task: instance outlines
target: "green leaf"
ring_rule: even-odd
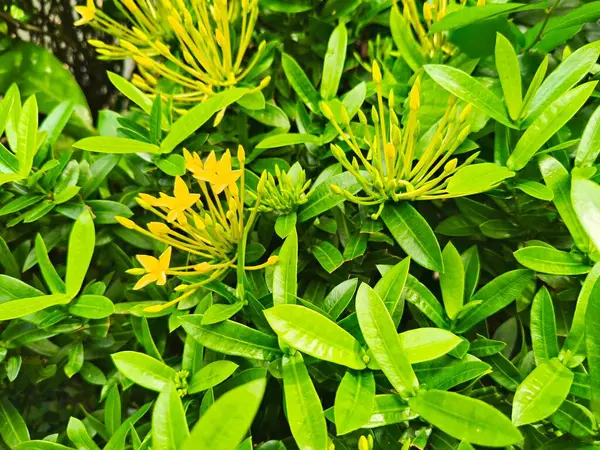
[[[532,371],[518,387],[513,400],[512,421],[518,426],[524,425],[540,421],[550,416],[557,410],[568,395],[574,376],[570,370],[560,363],[557,357],[543,362]]]
[[[591,167],[595,162],[600,152],[600,107],[598,107],[590,117],[584,130],[575,156],[575,167]]]
[[[384,303],[374,290],[362,282],[358,290],[356,301],[356,311],[363,336],[378,364],[396,391],[401,395],[406,396],[413,395],[419,385],[418,381],[403,349],[394,324],[390,315]]]
[[[177,176],[182,176],[186,173],[185,164],[185,159],[180,155],[176,154],[172,154],[164,158],[157,158],[153,161],[159,169],[166,174],[174,177]]]
[[[334,287],[328,294],[323,301],[322,305],[323,309],[332,319],[336,320],[346,309],[353,297],[358,285],[358,278],[352,278],[354,279],[347,280]]]
[[[341,78],[343,73],[345,58],[346,60],[347,35],[347,31],[343,22],[340,22],[331,35],[328,44],[327,51],[324,58],[322,78],[320,88],[320,94],[322,99],[327,100],[334,98],[336,96]]]
[[[494,119],[506,126],[512,128],[516,128],[509,118],[504,105],[502,101],[486,87],[477,80],[461,70],[450,66],[440,65],[424,65],[425,70],[433,79],[437,83],[452,94],[464,101],[471,104],[475,107]]]
[[[416,262],[426,268],[435,271],[443,272],[444,269],[441,251],[437,240],[433,231],[427,222],[418,212],[414,207],[407,202],[399,203],[387,203],[382,212],[381,217],[394,238],[405,252]]]
[[[507,162],[507,167],[512,170],[522,170],[539,149],[559,130],[580,110],[592,93],[597,83],[598,82],[589,82],[568,91],[543,110],[539,116],[533,122],[521,136]]]
[[[131,427],[141,418],[145,415],[150,408],[152,404],[150,403],[146,403],[141,407],[132,415],[125,420],[117,429],[106,445],[103,450],[121,450],[125,446],[125,442],[127,435],[130,431]]]
[[[244,88],[233,88],[214,95],[207,100],[198,104],[189,110],[172,125],[168,133],[164,138],[160,146],[160,152],[165,153],[170,153],[181,143],[195,132],[216,113],[222,110],[238,100],[249,91]]]
[[[596,418],[600,417],[600,292],[594,288],[594,292],[590,296],[585,317],[585,339],[589,371],[589,380],[591,397],[590,401],[591,411],[595,414]]]
[[[480,5],[461,8],[445,16],[440,20],[434,23],[429,30],[430,33],[437,33],[443,31],[447,31],[463,27],[471,24],[480,22],[497,16],[509,14],[514,12],[532,9],[543,9],[549,5],[545,2],[539,2],[528,5],[517,3],[489,3],[484,5]]]
[[[441,357],[449,352],[462,342],[462,339],[449,331],[437,328],[419,328],[399,333],[399,339],[402,347],[410,364],[414,364],[435,359]]]
[[[152,357],[142,353],[130,351],[124,351],[112,354],[112,358],[115,365],[121,374],[135,383],[150,390],[161,392],[165,387],[169,383],[174,379],[175,374],[175,370],[167,366],[163,363]]]
[[[84,351],[83,342],[79,341],[69,350],[67,363],[64,368],[65,375],[69,378],[80,371],[84,361]]]
[[[600,54],[600,44],[597,42],[593,42],[578,49],[561,63],[544,81],[533,97],[525,113],[526,120],[525,124],[527,125],[531,123],[547,110],[548,106],[576,85],[579,81],[585,77],[595,64]]]
[[[502,341],[494,340],[480,337],[470,343],[469,350],[469,354],[477,357],[481,357],[490,356],[496,354],[500,352],[506,347],[506,343]]]
[[[306,367],[300,354],[296,353],[292,356],[284,356],[282,360],[283,384],[286,409],[288,422],[293,436],[299,448],[310,449],[326,449],[328,444],[328,437],[325,419],[320,399],[312,382]]]
[[[452,436],[479,445],[500,447],[518,443],[523,439],[518,429],[511,423],[509,419],[496,409],[482,401],[456,393],[436,390],[420,390],[415,397],[409,398],[409,406],[423,418],[439,429]]]
[[[327,241],[321,241],[319,244],[311,247],[311,251],[323,269],[329,273],[333,273],[337,269],[344,263],[344,259],[341,253],[334,245]]]
[[[296,303],[297,291],[297,276],[298,254],[298,236],[294,229],[286,238],[279,253],[279,260],[275,266],[273,278],[273,302],[275,305],[282,304],[292,304]]]
[[[65,294],[66,289],[64,281],[59,276],[51,262],[43,239],[40,234],[37,234],[35,240],[35,253],[43,278],[52,294]]]
[[[496,39],[495,52],[496,66],[510,117],[514,120],[518,120],[521,112],[522,102],[522,92],[520,68],[516,53],[510,41],[500,33],[496,33]]]
[[[505,168],[492,163],[482,163],[478,164],[472,164],[459,169],[454,175],[449,178],[446,190],[452,196],[465,196],[488,191],[506,179],[513,177],[515,173]]]
[[[281,64],[286,77],[290,85],[302,101],[313,113],[320,114],[319,104],[320,98],[318,93],[300,66],[293,57],[283,52]]]
[[[42,440],[29,440],[31,441],[26,441],[21,444],[13,448],[16,450],[72,450],[72,447],[68,447],[64,445],[48,441]]]
[[[539,246],[531,246],[517,250],[514,254],[517,261],[524,266],[538,272],[559,275],[575,275],[588,273],[592,268],[584,263],[580,257],[574,254],[565,252],[551,248]]]
[[[321,138],[318,136],[314,136],[309,134],[295,133],[288,133],[286,134],[279,134],[265,138],[256,145],[256,148],[263,149],[269,149],[301,144],[306,144],[321,145]]]
[[[184,443],[188,438],[189,434],[185,412],[179,395],[173,383],[169,382],[165,386],[160,393],[155,403],[152,418],[152,444],[154,448],[164,450],[177,450],[181,448]]]
[[[344,202],[346,198],[341,194],[334,194],[329,187],[333,184],[339,186],[342,190],[346,190],[352,194],[356,194],[361,190],[361,186],[350,172],[344,172],[328,179],[320,184],[312,191],[308,201],[299,209],[298,218],[300,222],[304,222],[327,211]]]
[[[359,370],[364,369],[366,365],[362,358],[365,353],[356,339],[341,327],[321,314],[303,306],[280,304],[264,311],[265,317],[278,336],[294,348],[317,358]]]
[[[197,393],[211,388],[221,383],[231,376],[239,366],[231,361],[223,360],[221,361],[215,361],[203,367],[198,371],[192,375],[191,379],[188,386],[188,393],[191,394]]]
[[[441,328],[447,328],[449,325],[446,320],[443,307],[437,299],[426,286],[419,282],[416,278],[409,274],[407,280],[403,293],[403,296],[406,301],[414,305],[430,320],[437,326]]]
[[[531,281],[533,275],[532,271],[520,269],[507,272],[497,277],[484,286],[473,295],[473,299],[481,301],[482,303],[466,312],[463,316],[459,318],[453,331],[457,333],[463,333],[470,329],[481,321],[501,310],[522,294]]]
[[[600,294],[600,290],[596,287],[600,278],[600,263],[596,263],[590,272],[588,273],[579,293],[571,325],[565,341],[561,350],[561,360],[569,351],[572,355],[576,355],[581,352],[585,337],[586,319],[586,314],[591,298]]]
[[[95,246],[95,231],[92,217],[87,209],[77,218],[70,234],[68,248],[67,259],[66,280],[65,278],[67,296],[71,298],[75,297],[81,288],[86,274],[91,261]]]
[[[464,302],[469,302],[479,282],[480,268],[479,254],[476,246],[472,246],[461,255],[465,274],[465,282],[464,293],[465,295]]]
[[[118,387],[115,383],[108,391],[105,402],[104,415],[105,420],[104,421],[107,433],[111,436],[115,434],[122,422],[121,417],[121,401]]]
[[[448,316],[451,320],[455,319],[459,311],[463,308],[465,275],[461,256],[450,241],[444,249],[442,254],[445,271],[439,275],[441,291],[445,309]]]
[[[569,173],[560,162],[551,156],[546,155],[540,158],[539,167],[547,186],[553,191],[554,195],[553,202],[575,243],[580,250],[587,253],[591,251],[593,247],[586,232],[578,218],[571,200],[571,178]]]
[[[546,186],[540,183],[533,181],[527,180],[518,182],[515,187],[525,193],[532,197],[542,200],[546,201],[550,201],[554,199],[554,194],[552,190]]]
[[[297,214],[294,212],[292,212],[284,215],[280,215],[277,217],[274,229],[278,236],[283,239],[287,237],[292,231],[296,226],[297,218]]]
[[[585,438],[596,434],[596,427],[594,415],[588,409],[583,406],[573,402],[565,400],[556,412],[550,418],[552,422],[555,426],[563,431],[568,433],[573,436],[580,438]]]
[[[546,287],[542,287],[534,297],[531,310],[531,320],[530,324],[532,344],[534,354],[537,366],[544,361],[558,356],[558,343],[556,337],[556,321],[552,299]]]
[[[204,346],[212,350],[229,355],[268,361],[279,358],[281,355],[276,337],[256,330],[232,321],[226,321],[211,325],[202,325],[202,314],[194,314],[178,318],[182,323],[183,328],[200,343]]]
[[[160,148],[156,145],[128,138],[108,136],[95,136],[82,139],[73,144],[73,147],[79,149],[93,152],[117,154],[140,153],[161,154]]]
[[[5,394],[0,400],[0,434],[5,444],[11,448],[13,448],[22,443],[29,440],[30,438],[29,432],[25,422],[18,411],[10,401],[6,398]]]
[[[260,406],[266,386],[266,381],[263,377],[229,390],[215,401],[201,417],[192,430],[189,437],[185,442],[181,450],[234,450],[245,437]]]
[[[108,298],[102,295],[93,295],[87,294],[77,297],[69,306],[69,313],[73,315],[90,319],[100,319],[108,317],[114,313],[115,309],[113,302]]]
[[[47,295],[16,299],[0,304],[0,320],[9,320],[24,317],[52,306],[66,304],[70,302],[71,298],[64,294],[54,294],[50,295]]]
[[[17,139],[16,155],[19,165],[19,174],[23,177],[29,176],[33,164],[33,160],[38,147],[37,142],[38,134],[38,107],[35,96],[32,96],[24,102],[17,130]]]
[[[345,374],[335,394],[334,413],[337,434],[342,435],[358,429],[364,426],[369,420],[372,414],[375,401],[375,395],[376,387],[373,372],[367,370],[358,372],[349,370]]]
[[[221,322],[230,318],[240,311],[244,307],[243,303],[239,301],[233,304],[216,304],[212,305],[207,309],[203,315],[202,320],[202,325],[208,325],[217,323]]]
[[[600,229],[599,225],[600,203],[600,199],[598,196],[600,193],[600,185],[592,181],[576,175],[572,179],[572,183],[571,198],[574,210],[581,224],[596,247],[600,249]]]
[[[390,30],[392,34],[392,37],[402,56],[402,57],[414,72],[418,72],[421,67],[425,64],[425,59],[421,52],[420,46],[415,40],[409,23],[400,13],[397,7],[393,7],[390,13]]]
[[[89,435],[84,423],[75,417],[70,417],[67,427],[67,434],[72,443],[75,445],[78,450],[100,450],[100,449]]]

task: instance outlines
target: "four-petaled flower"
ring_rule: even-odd
[[[153,282],[157,282],[157,285],[162,285],[166,284],[167,278],[167,271],[169,268],[172,250],[170,246],[158,258],[148,255],[137,255],[136,257],[147,273],[138,281],[134,287],[134,291],[142,288]]]
[[[231,161],[231,155],[228,149],[218,161],[213,150],[204,162],[197,153],[192,154],[184,149],[184,153],[186,164],[186,169],[193,174],[198,181],[203,181],[210,184],[215,194],[218,195],[227,187],[235,195],[237,192],[237,181],[241,175],[241,170],[232,170]]]
[[[75,26],[80,26],[88,23],[93,20],[96,14],[96,8],[94,0],[87,0],[86,6],[75,6],[76,12],[80,14],[81,18],[74,23]]]
[[[162,193],[160,199],[157,200],[155,204],[166,208],[169,210],[167,216],[167,220],[170,222],[178,221],[183,224],[187,223],[187,219],[185,215],[186,211],[194,205],[200,198],[200,194],[190,194],[188,187],[181,177],[177,176],[174,185],[174,196],[172,197]]]

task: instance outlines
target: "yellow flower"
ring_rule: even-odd
[[[193,174],[198,181],[208,182],[214,191],[215,195],[220,194],[225,188],[229,188],[233,193],[237,193],[237,182],[241,175],[241,170],[232,170],[231,163],[231,155],[228,149],[218,162],[213,150],[203,163],[197,153],[192,154],[185,150],[184,154],[186,162],[186,169]]]
[[[161,193],[161,197],[156,203],[156,205],[164,207],[169,210],[167,217],[168,222],[173,222],[177,220],[183,224],[187,223],[187,219],[185,215],[186,211],[194,205],[200,199],[200,194],[190,194],[188,187],[181,177],[177,176],[175,180],[174,191],[174,196],[172,197]]]
[[[93,0],[87,0],[86,6],[75,6],[76,12],[80,14],[81,18],[74,23],[75,26],[80,26],[88,23],[94,19],[96,12],[96,7]]]
[[[171,256],[172,248],[168,247],[166,251],[162,253],[159,259],[149,255],[137,255],[136,257],[147,273],[138,281],[134,287],[134,291],[142,288],[155,281],[159,285],[164,285],[167,280],[167,272],[169,268]]]

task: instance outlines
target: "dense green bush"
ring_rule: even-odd
[[[531,450],[600,448],[600,179],[596,163],[600,150],[599,32],[600,2],[538,2],[330,0],[109,0],[86,0],[73,8],[74,30],[92,30],[98,58],[136,66],[130,77],[108,71],[108,78],[121,95],[119,111],[90,109],[85,94],[66,67],[48,51],[22,39],[37,30],[35,4],[1,3],[4,41],[0,56],[0,329],[0,449],[306,450],[469,449],[484,447]],[[89,63],[70,58],[75,73]]]

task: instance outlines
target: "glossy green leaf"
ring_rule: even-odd
[[[422,54],[419,45],[415,40],[409,23],[401,14],[396,7],[393,7],[390,14],[390,29],[394,42],[403,56],[402,56],[413,71],[417,72],[425,62],[425,58]]]
[[[586,76],[596,62],[600,53],[600,44],[593,42],[578,49],[559,65],[544,81],[533,97],[525,113],[526,119],[526,124],[530,123],[546,111],[549,105],[576,85],[582,79]]]
[[[347,32],[345,25],[342,21],[334,30],[330,37],[324,60],[322,78],[320,88],[320,95],[322,99],[327,100],[331,99],[335,97],[339,86],[344,67],[344,63],[346,58]]]
[[[594,164],[600,152],[600,107],[598,107],[590,117],[584,130],[577,151],[575,158],[575,167],[589,167]]]
[[[351,335],[337,324],[317,312],[300,305],[288,305],[282,304],[263,311],[270,325],[280,338],[286,342],[292,347],[317,358],[359,370],[366,367],[363,357],[364,353],[358,341]]]
[[[358,285],[358,278],[352,278],[354,279],[347,280],[334,287],[327,295],[323,301],[323,310],[328,313],[331,318],[335,320],[343,313],[353,297]]]
[[[546,201],[550,201],[554,199],[554,194],[552,190],[546,186],[540,183],[529,180],[517,182],[516,188],[529,195],[535,198]]]
[[[110,299],[102,295],[91,295],[88,294],[77,297],[69,306],[69,313],[73,314],[73,315],[90,319],[100,319],[108,317],[113,314],[115,309],[114,305]]]
[[[274,227],[275,231],[279,237],[283,239],[289,235],[296,225],[297,219],[297,214],[294,212],[292,212],[287,214],[278,216]]]
[[[561,128],[575,115],[584,104],[590,96],[595,88],[596,82],[590,82],[582,85],[567,92],[553,102],[547,107],[543,111],[531,124],[520,138],[507,162],[507,167],[512,170],[519,170],[523,169],[539,149]]]
[[[404,298],[402,295],[409,272],[410,262],[410,257],[407,257],[387,271],[375,286],[374,290],[384,303],[392,317],[398,309],[402,312],[404,308]],[[401,317],[401,313],[395,316]]]
[[[554,414],[550,418],[554,425],[561,430],[573,436],[580,438],[585,438],[596,434],[596,422],[593,414],[588,409],[583,406],[573,402],[565,400]]]
[[[216,113],[222,110],[238,100],[249,91],[244,88],[233,88],[221,92],[198,104],[189,110],[172,125],[168,133],[163,140],[160,146],[160,152],[165,153],[170,153],[182,142],[194,133]]]
[[[95,230],[93,220],[89,211],[85,210],[74,223],[69,239],[66,275],[65,279],[67,295],[72,298],[78,293],[82,285],[94,252],[95,242]]]
[[[161,391],[155,403],[152,418],[152,442],[153,448],[164,450],[177,450],[181,448],[184,443],[188,438],[189,434],[185,412],[179,395],[173,383],[169,381]]]
[[[301,144],[309,144],[318,145],[322,142],[320,137],[308,134],[296,133],[287,133],[285,134],[281,134],[270,136],[259,142],[256,147],[260,149],[269,149]]]
[[[364,283],[359,286],[356,301],[356,310],[361,330],[364,337],[379,366],[398,393],[404,396],[414,394],[418,387],[418,381],[403,349],[394,324],[390,315],[384,303],[374,290]]]
[[[300,66],[293,57],[285,53],[282,56],[282,67],[288,81],[298,96],[311,111],[318,114],[320,110],[318,105],[320,98],[318,93]]]
[[[509,419],[496,409],[480,400],[467,397],[457,393],[434,390],[422,390],[409,400],[409,406],[423,418],[439,429],[458,439],[462,439],[475,444],[499,447],[515,444],[523,438],[517,428],[511,423]]]
[[[450,66],[429,64],[424,66],[425,70],[434,81],[452,94],[464,101],[471,104],[475,107],[494,119],[510,128],[515,128],[508,115],[505,106],[501,100],[485,86],[465,72],[459,69]]]
[[[84,361],[84,349],[83,344],[80,340],[69,350],[67,363],[64,368],[65,375],[70,378],[74,375],[80,371]]]
[[[104,416],[105,420],[104,421],[107,433],[111,436],[115,434],[122,421],[121,418],[121,401],[118,386],[114,384],[109,390],[105,401]]]
[[[572,179],[572,185],[571,196],[573,207],[581,224],[596,247],[600,249],[600,223],[599,219],[600,209],[600,199],[598,196],[600,193],[600,185],[590,180],[575,175]]]
[[[496,36],[495,53],[496,65],[509,115],[514,120],[518,119],[521,111],[522,103],[522,91],[520,69],[516,53],[511,43],[505,36],[497,32]]]
[[[158,392],[162,392],[166,385],[174,380],[175,370],[154,358],[142,353],[130,351],[122,351],[112,355],[113,362],[121,374],[135,383],[148,389]]]
[[[407,280],[403,293],[404,300],[414,305],[430,320],[437,326],[441,328],[446,328],[450,325],[447,322],[442,305],[426,286],[419,282],[416,278],[409,274]]]
[[[348,370],[345,374],[336,392],[334,407],[334,412],[337,434],[342,435],[358,429],[362,427],[368,422],[372,415],[375,401],[375,380],[372,371],[352,371]]]
[[[575,243],[579,249],[585,252],[590,252],[592,246],[589,238],[584,228],[578,218],[571,200],[571,177],[569,173],[560,162],[551,156],[545,155],[540,158],[539,167],[547,186],[553,191],[554,195],[553,202],[560,215],[561,218],[567,227]]]
[[[90,436],[83,422],[78,419],[72,416],[69,420],[67,427],[67,434],[72,443],[75,445],[78,450],[100,450],[100,449]]]
[[[243,303],[238,301],[238,302],[231,304],[215,304],[210,306],[204,313],[202,319],[202,325],[208,325],[218,323],[223,321],[229,319],[237,313],[243,308]]]
[[[263,377],[241,385],[232,389],[217,399],[201,417],[192,430],[189,437],[185,442],[181,450],[235,450],[238,445],[244,438],[257,412],[262,400],[266,385],[266,381]]]
[[[456,347],[461,342],[461,338],[449,331],[437,328],[420,328],[406,331],[399,334],[400,342],[410,364],[414,364],[435,359],[446,354]]]
[[[95,136],[82,139],[73,144],[73,147],[79,149],[93,152],[117,154],[140,153],[161,154],[160,148],[156,145],[128,138],[107,136]]]
[[[44,241],[39,233],[35,239],[35,250],[36,256],[42,275],[52,294],[64,294],[66,290],[64,281],[59,276],[51,262]]]
[[[519,386],[517,390],[513,401],[512,420],[517,426],[533,423],[545,419],[556,411],[568,395],[573,379],[573,373],[559,362],[557,357],[543,362],[532,371]]]
[[[327,241],[322,241],[317,245],[311,247],[311,251],[323,269],[329,273],[333,273],[337,269],[344,263],[344,258],[338,249],[332,244]]]
[[[297,291],[297,275],[298,253],[298,236],[294,229],[286,238],[279,253],[279,260],[274,270],[273,287],[273,302],[275,305],[282,304],[292,304],[296,303]]]
[[[596,418],[600,417],[600,318],[600,293],[595,289],[588,301],[588,305],[585,317],[585,340],[588,359],[590,394],[590,404],[592,412],[595,414]]]
[[[553,358],[558,357],[558,343],[556,337],[556,321],[552,299],[546,287],[542,287],[538,292],[533,300],[531,311],[531,319],[530,326],[533,351],[538,365],[542,362]]]
[[[455,319],[459,311],[462,309],[464,297],[464,286],[465,274],[461,256],[450,241],[442,251],[443,263],[445,270],[439,277],[443,300],[446,313],[451,320]]]
[[[41,311],[52,306],[66,304],[70,302],[70,297],[64,294],[54,294],[27,298],[21,298],[0,304],[0,320],[7,320],[19,318],[27,316],[36,312]]]
[[[295,356],[284,356],[282,362],[283,385],[288,422],[293,436],[299,448],[312,449],[326,449],[328,442],[327,428],[321,402],[300,354],[296,352]]]
[[[211,325],[202,325],[202,315],[200,314],[186,316],[180,317],[183,328],[202,345],[215,351],[234,356],[263,360],[273,360],[281,356],[277,340],[275,336],[264,333],[233,321],[226,321]]]
[[[304,222],[325,212],[344,202],[345,198],[343,194],[334,194],[331,190],[330,186],[334,184],[338,186],[342,189],[354,194],[358,193],[361,189],[360,185],[352,174],[348,172],[343,173],[333,176],[320,184],[312,191],[308,201],[299,209],[298,218],[300,222]]]
[[[231,376],[239,366],[231,361],[224,360],[220,361],[215,361],[203,367],[198,371],[192,375],[188,385],[188,393],[191,394],[197,393],[211,388],[221,383]]]
[[[3,396],[0,400],[0,434],[5,444],[13,448],[22,443],[30,439],[29,431],[25,422],[19,412],[6,396]]]
[[[581,257],[574,254],[546,247],[538,246],[532,246],[517,250],[514,255],[518,262],[524,266],[537,272],[559,275],[575,275],[588,273],[592,268],[584,263]]]
[[[520,296],[531,280],[533,275],[532,271],[526,270],[514,270],[505,273],[497,277],[484,286],[473,295],[473,299],[481,301],[481,304],[471,309],[460,318],[454,328],[454,332],[459,333],[465,332],[481,321],[494,314],[507,306],[519,296]]]
[[[381,216],[388,229],[396,241],[412,260],[426,268],[436,271],[443,272],[444,268],[442,256],[439,244],[432,229],[427,222],[419,213],[416,209],[407,202],[395,203],[387,203],[384,208]]]

